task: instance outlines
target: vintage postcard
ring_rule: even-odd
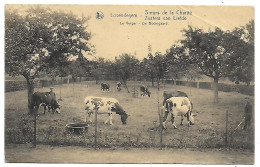
[[[59,163],[90,164],[173,164],[218,165],[255,165],[255,114],[254,110],[255,92],[255,60],[255,10],[253,6],[136,5],[87,5],[5,4],[4,9],[4,34],[5,86],[4,99],[4,149],[5,163]]]

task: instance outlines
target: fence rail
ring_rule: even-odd
[[[228,92],[236,92],[252,96],[254,95],[254,85],[237,85],[231,84],[219,83],[218,85],[218,89],[219,91]],[[90,79],[85,77],[80,80],[79,78],[75,79],[71,79],[65,78],[64,79],[55,81],[51,80],[35,80],[35,86],[36,88],[43,87],[47,87],[59,84],[67,84],[75,82],[86,81],[90,81],[88,80]],[[166,83],[181,86],[186,86],[195,88],[206,89],[211,89],[213,88],[213,84],[212,82],[208,82],[192,81],[191,82],[176,80],[167,80]],[[5,92],[9,92],[22,90],[27,89],[27,82],[25,81],[5,81]]]

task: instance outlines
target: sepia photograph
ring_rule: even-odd
[[[4,163],[69,164],[179,164],[202,165],[255,165],[255,129],[255,7],[243,5],[142,5],[88,4],[6,4],[4,6],[4,65],[4,142]]]

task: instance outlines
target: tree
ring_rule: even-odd
[[[147,79],[151,79],[152,83],[152,86],[154,86],[155,72],[155,70],[152,65],[152,60],[153,56],[150,54],[148,54],[148,58],[144,58],[140,63],[140,67],[142,70],[141,72],[143,77]]]
[[[71,61],[69,67],[71,76],[74,81],[75,82],[78,77],[80,78],[80,82],[82,81],[82,77],[86,76],[87,75],[88,67],[88,62],[86,58],[85,57],[79,58],[79,57],[75,60]]]
[[[91,70],[91,75],[95,78],[96,82],[96,84],[98,84],[98,80],[102,80],[105,79],[105,76],[110,75],[112,74],[109,74],[109,68],[110,62],[107,61],[103,58],[99,58],[95,61],[92,61],[91,63],[91,67],[90,72]]]
[[[214,102],[218,102],[218,84],[219,78],[227,76],[227,67],[228,65],[226,59],[233,53],[225,46],[230,42],[229,38],[233,35],[218,28],[216,27],[214,31],[204,32],[200,29],[194,28],[189,25],[188,29],[183,30],[185,38],[181,42],[185,48],[185,52],[187,52],[186,56],[189,61],[199,67],[199,68],[203,74],[213,79],[214,81]]]
[[[249,86],[250,82],[254,80],[254,22],[252,19],[249,23],[242,27],[236,29],[232,31],[232,36],[230,36],[236,39],[233,39],[229,40],[228,46],[233,53],[227,60],[229,65],[228,67],[228,71],[230,71],[230,72],[228,76],[231,81],[241,82],[245,82]]]
[[[120,76],[121,79],[126,88],[128,93],[130,93],[127,86],[127,79],[128,81],[131,77],[135,77],[137,70],[139,62],[135,57],[129,54],[123,53],[125,54],[120,55],[118,59],[116,56],[114,65],[115,69],[115,74],[119,76]]]
[[[83,51],[87,52],[91,51],[91,46],[88,41],[92,35],[86,31],[85,23],[89,20],[83,17],[79,18],[70,13],[57,12],[37,6],[33,8],[28,9],[25,14],[21,14],[17,11],[10,11],[6,10],[5,16],[5,71],[11,76],[23,75],[27,79],[28,95],[28,102],[29,114],[33,113],[31,106],[31,96],[34,91],[34,80],[38,73],[47,69],[58,65],[62,61],[68,61],[71,56],[83,56]]]
[[[160,52],[156,52],[154,57],[151,57],[152,63],[151,62],[153,69],[154,67],[154,73],[155,77],[157,80],[157,81],[159,85],[159,81],[165,77],[166,77],[167,71],[168,73],[168,68],[166,58],[164,54],[163,56]]]

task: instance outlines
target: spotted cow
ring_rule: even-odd
[[[172,97],[166,100],[166,107],[167,111],[171,112],[171,120],[172,124],[176,130],[177,126],[175,125],[174,118],[178,115],[182,116],[181,117],[181,125],[183,125],[183,118],[184,116],[187,117],[188,126],[193,125],[194,123],[194,119],[192,113],[192,105],[190,101],[187,97]],[[167,118],[166,116],[163,120],[163,125],[165,128]]]
[[[116,99],[112,98],[100,97],[88,96],[84,99],[86,114],[86,123],[87,121],[87,117],[89,117],[89,122],[92,122],[91,117],[91,116],[97,109],[97,114],[108,114],[108,117],[104,124],[108,124],[108,120],[110,125],[113,125],[112,119],[112,115],[115,114],[117,114],[121,116],[121,120],[123,124],[126,124],[126,121],[129,115],[128,115]]]

